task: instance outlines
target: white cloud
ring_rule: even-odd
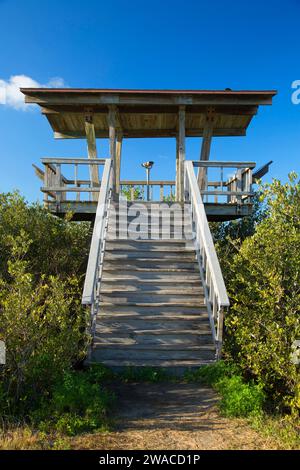
[[[6,80],[0,79],[0,104],[13,108],[17,110],[21,110],[25,111],[31,108],[33,105],[25,104],[24,100],[24,96],[19,89],[23,87],[34,88],[42,88],[46,87],[51,88],[66,87],[63,79],[59,77],[55,77],[50,79],[47,84],[41,84],[32,78],[25,75],[15,75]]]

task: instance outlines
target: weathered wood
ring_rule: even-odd
[[[255,162],[244,162],[224,161],[191,161],[194,167],[209,167],[238,168],[253,168],[257,165],[256,164]]]
[[[94,125],[91,118],[86,118],[85,123],[85,129],[87,142],[88,158],[91,159],[97,159],[97,150],[96,143],[95,130]],[[92,187],[99,187],[100,183],[99,179],[98,166],[91,164],[89,166],[90,176]],[[96,192],[92,192],[92,198],[95,202],[99,196]]]
[[[175,126],[174,128],[162,129],[138,129],[134,130],[130,129],[123,129],[123,137],[130,138],[146,138],[169,137],[176,137],[177,133]],[[243,129],[237,128],[214,128],[213,135],[214,137],[233,136],[245,136],[247,132]],[[60,132],[54,131],[54,139],[72,139],[83,138],[85,135],[83,131],[66,131]],[[204,132],[204,128],[200,128],[194,129],[186,129],[186,137],[202,137]],[[97,138],[109,138],[109,132],[110,131],[106,130],[99,129],[95,131]]]
[[[116,195],[116,113],[117,109],[115,105],[110,105],[108,109],[109,109],[107,120],[108,120],[109,134],[109,144],[111,164],[111,178],[112,194],[112,198],[115,199]]]
[[[117,133],[116,148],[116,171],[115,169],[116,177],[116,195],[118,196],[120,192],[120,180],[121,160],[122,144],[123,138],[122,134],[119,130]]]
[[[185,150],[185,107],[180,105],[178,116],[178,177],[177,175],[178,183],[178,201],[183,202],[184,198],[184,172]]]
[[[104,229],[104,220],[107,207],[107,199],[109,194],[110,186],[111,161],[109,158],[105,164],[102,179],[102,183],[99,196],[91,244],[86,274],[82,299],[82,303],[85,304],[92,305],[94,301],[96,279],[98,271],[99,257]]]
[[[206,118],[206,124],[204,128],[203,137],[200,155],[200,161],[207,161],[209,160],[212,138],[213,134],[214,120],[214,112],[209,112]],[[203,168],[199,168],[197,177],[198,183],[200,190],[206,189],[205,188],[207,176],[207,172],[206,169],[202,167]]]
[[[92,159],[92,158],[88,160],[85,158],[70,157],[66,158],[60,157],[44,157],[40,159],[43,164],[51,165],[56,164],[76,165],[74,164],[81,165],[86,165],[90,164],[97,165],[104,165],[107,159],[108,158],[101,158],[103,159],[98,158]]]

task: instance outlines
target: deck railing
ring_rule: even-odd
[[[150,181],[149,186],[149,200],[152,201],[175,201],[175,181],[163,180],[161,181]],[[120,181],[120,189],[123,194],[126,193],[128,199],[132,201],[134,200],[147,201],[147,181],[142,180],[138,181],[126,180]]]
[[[192,217],[193,226],[195,234],[196,252],[205,293],[207,305],[209,312],[211,326],[213,337],[217,347],[217,355],[220,357],[223,338],[223,329],[224,309],[229,308],[229,301],[222,273],[213,241],[198,183],[194,170],[194,165],[192,161],[185,161],[184,187],[185,193],[185,201],[190,204]]]
[[[54,202],[57,204],[74,201],[79,202],[83,200],[98,200],[97,194],[100,190],[99,176],[99,167],[104,165],[107,159],[67,158],[42,158],[41,161],[44,166],[44,171],[34,166],[36,173],[43,181],[43,185],[40,190],[45,194],[45,202]],[[96,181],[89,177],[85,179],[79,176],[79,168],[85,165],[91,174],[91,169],[95,167],[98,169],[97,173],[98,177]],[[63,167],[70,172],[74,175],[70,177],[65,175],[63,171]]]
[[[91,309],[91,316],[92,334],[94,333],[96,313],[97,315],[99,297],[97,294],[100,289],[101,278],[103,265],[108,219],[108,215],[112,189],[111,180],[111,159],[107,159],[105,163],[104,168],[98,202],[89,254],[88,263],[85,279],[82,301],[83,305],[89,305]]]
[[[242,162],[220,161],[192,161],[193,167],[198,168],[198,182],[203,200],[206,203],[211,202],[216,204],[221,203],[226,203],[230,204],[235,203],[241,204],[251,202],[251,198],[255,195],[252,190],[252,171],[255,166],[255,162]],[[226,177],[225,172],[230,170],[230,174]]]

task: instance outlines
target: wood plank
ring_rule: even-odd
[[[206,118],[206,122],[203,134],[203,138],[202,143],[200,155],[200,161],[208,161],[209,159],[210,152],[213,133],[214,121],[214,115],[211,111]],[[206,189],[205,188],[207,176],[207,170],[204,168],[199,168],[197,178],[198,183],[200,190]]]
[[[107,119],[108,123],[109,131],[109,145],[111,162],[111,176],[112,194],[112,198],[115,199],[116,195],[116,115],[117,109],[115,105],[110,105]]]
[[[120,179],[121,161],[122,145],[123,137],[121,131],[117,132],[116,149],[116,195],[119,195],[120,191]]]
[[[86,119],[85,122],[85,130],[87,142],[88,158],[91,159],[97,159],[97,152],[95,132],[95,128],[92,120]],[[89,167],[90,176],[92,187],[99,187],[100,185],[98,166],[90,164]],[[98,192],[92,192],[92,200],[97,201],[98,197]]]
[[[184,172],[185,150],[185,107],[180,105],[178,116],[178,174],[177,178],[178,188],[178,201],[183,202],[184,198]]]

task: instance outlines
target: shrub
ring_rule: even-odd
[[[20,235],[9,239],[11,255],[7,263],[7,274],[0,279],[0,336],[6,342],[7,356],[7,363],[1,372],[2,384],[2,399],[0,405],[5,414],[16,412],[25,413],[43,396],[47,396],[51,387],[65,371],[69,369],[71,365],[83,358],[86,348],[86,339],[85,335],[86,321],[85,315],[82,309],[78,293],[81,289],[78,280],[74,276],[64,280],[54,276],[41,276],[38,284],[29,270],[30,263],[26,258],[31,242],[22,229]]]
[[[257,385],[253,381],[246,383],[241,376],[235,375],[231,377],[225,377],[219,380],[215,385],[216,390],[219,391],[222,397],[220,403],[220,408],[224,415],[234,417],[244,417],[262,415],[263,405],[265,401],[265,396],[261,385]]]
[[[263,384],[265,391],[277,406],[282,409],[288,409],[297,414],[300,409],[300,391],[299,366],[292,359],[294,341],[300,339],[300,208],[300,186],[295,174],[291,174],[289,183],[283,184],[276,180],[271,184],[265,186],[262,197],[267,209],[266,216],[257,227],[255,233],[243,242],[239,251],[231,260],[230,274],[227,279],[232,305],[226,320],[226,348],[233,359],[237,361],[244,372]]]
[[[85,431],[92,431],[102,429],[106,429],[108,424],[107,413],[114,402],[114,395],[108,391],[98,382],[94,382],[95,376],[88,371],[80,372],[65,372],[62,379],[55,384],[50,401],[44,403],[33,415],[35,421],[42,430],[54,429],[60,432],[70,435]]]
[[[265,395],[261,385],[256,384],[252,381],[246,382],[242,376],[237,366],[232,363],[224,361],[219,361],[214,364],[204,366],[196,370],[186,372],[184,377],[187,382],[200,382],[211,386],[221,394],[220,409],[225,416],[240,417],[256,416],[261,415],[265,399]]]

